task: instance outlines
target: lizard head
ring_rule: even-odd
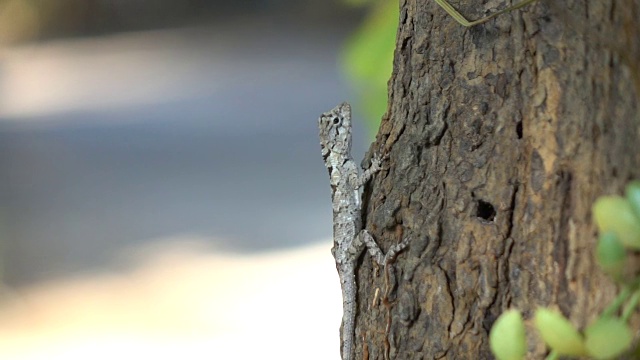
[[[322,114],[318,120],[322,153],[323,156],[326,160],[330,153],[335,153],[348,155],[351,149],[351,108],[349,104],[345,102]]]

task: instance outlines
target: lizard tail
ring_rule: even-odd
[[[341,331],[341,343],[342,341],[341,352],[342,360],[351,360],[354,358],[355,346],[355,328],[356,306],[356,285],[354,269],[350,271],[343,272],[342,286],[343,304],[343,313]]]

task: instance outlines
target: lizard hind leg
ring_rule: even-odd
[[[382,251],[371,234],[366,230],[361,230],[360,232],[354,241],[354,243],[358,242],[360,244],[364,243],[367,248],[369,253],[373,258],[380,266],[384,266],[389,262],[393,261],[399,252],[403,251],[408,245],[410,240],[408,237],[401,242],[394,245],[389,249],[386,256]]]

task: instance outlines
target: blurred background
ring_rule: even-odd
[[[330,188],[318,145],[316,122],[318,115],[347,99],[354,103],[355,129],[354,156],[360,161],[386,107],[386,90],[397,23],[397,2],[282,0],[191,1],[181,0],[0,0],[0,277],[3,287],[0,309],[0,359],[158,358],[280,358],[339,359],[340,289],[332,257]]]

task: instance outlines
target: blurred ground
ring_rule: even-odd
[[[340,291],[337,276],[325,276],[336,272],[331,257],[324,256],[326,246],[319,245],[291,251],[265,253],[260,255],[215,255],[201,240],[181,238],[148,248],[138,248],[130,258],[135,267],[125,272],[84,275],[38,285],[10,295],[0,313],[0,357],[4,359],[26,360],[47,359],[177,359],[252,359],[261,358],[294,359],[339,359],[339,344],[338,327],[341,310]]]
[[[213,22],[182,27],[106,33],[96,37],[61,38],[0,48],[0,247],[3,282],[8,286],[4,304],[0,309],[0,358],[23,359],[139,358],[148,355],[155,358],[281,358],[338,359],[340,308],[339,284],[330,253],[331,218],[330,191],[317,140],[317,115],[350,97],[336,63],[344,39],[357,24],[339,16],[309,20],[295,16],[277,17],[256,13],[219,16]],[[365,149],[365,129],[356,122],[354,152],[360,159]]]

